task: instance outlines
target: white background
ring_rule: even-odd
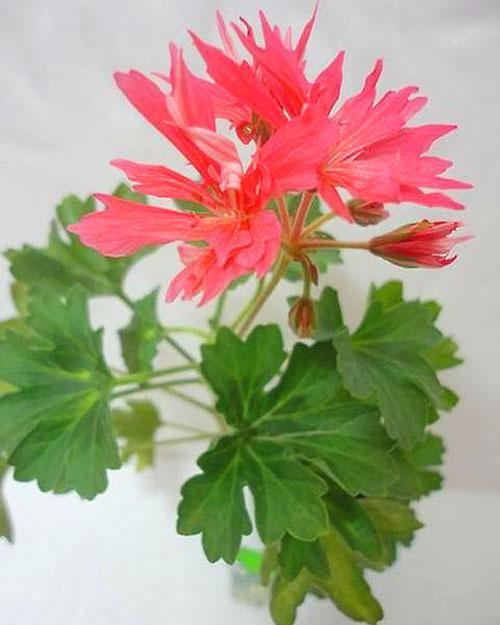
[[[498,565],[500,514],[500,423],[497,397],[500,366],[500,254],[498,219],[500,204],[498,150],[500,131],[499,98],[500,0],[324,0],[309,51],[311,76],[340,48],[348,51],[344,94],[354,92],[379,55],[386,60],[382,88],[416,84],[432,99],[418,120],[459,124],[460,129],[436,147],[436,154],[455,160],[454,176],[474,182],[475,190],[460,194],[468,208],[461,216],[476,239],[461,248],[459,262],[443,271],[405,271],[353,251],[327,278],[339,289],[353,323],[359,318],[368,285],[389,278],[404,278],[409,296],[440,299],[444,306],[441,327],[458,338],[467,364],[446,375],[446,381],[460,392],[464,401],[439,427],[448,441],[447,491],[422,503],[420,516],[428,525],[395,569],[373,581],[392,625],[495,625],[500,622]],[[120,179],[107,162],[114,157],[182,165],[171,149],[140,119],[116,89],[110,76],[115,69],[166,70],[166,42],[174,39],[189,49],[188,26],[212,41],[215,37],[213,14],[218,5],[231,19],[243,15],[255,22],[256,2],[144,0],[140,2],[65,0],[0,0],[0,248],[43,242],[53,207],[64,194],[109,191]],[[269,623],[265,611],[246,610],[230,602],[227,567],[205,563],[198,540],[175,536],[175,511],[180,483],[194,471],[192,450],[177,450],[159,461],[157,472],[137,476],[127,469],[111,475],[110,489],[93,503],[81,502],[74,496],[55,497],[38,493],[33,484],[6,484],[17,533],[17,546],[0,545],[0,625],[106,625],[119,622],[125,625],[215,625],[223,621],[245,624]],[[129,279],[128,290],[135,297],[172,278],[178,266],[174,250],[166,249],[145,261]],[[311,12],[310,2],[261,1],[272,20],[289,22],[297,31]],[[112,301],[99,300],[92,311],[96,323],[112,327],[126,324],[127,312]],[[453,219],[456,213],[404,205],[394,209],[393,225],[426,217]],[[161,316],[170,323],[196,322],[203,314],[190,303],[162,307]],[[331,607],[311,601],[301,614],[298,625],[336,623]],[[0,259],[0,313],[9,315],[7,263]],[[273,319],[286,313],[278,297],[261,318]],[[111,358],[118,362],[118,347],[110,332],[106,342]],[[178,418],[194,418],[172,402],[166,408]],[[201,69],[190,49],[187,58]]]

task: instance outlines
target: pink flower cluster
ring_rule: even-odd
[[[208,79],[195,76],[188,68],[178,47],[170,45],[170,74],[155,75],[156,81],[135,70],[115,74],[116,82],[131,104],[188,160],[196,172],[193,179],[162,165],[147,165],[120,159],[111,162],[128,176],[136,190],[152,196],[196,202],[204,207],[204,212],[191,213],[154,206],[146,206],[107,195],[96,195],[106,210],[92,213],[70,228],[85,243],[107,256],[127,256],[146,246],[182,241],[179,251],[184,269],[172,280],[166,299],[201,297],[201,305],[216,296],[237,277],[253,272],[260,278],[273,266],[282,243],[284,223],[270,201],[287,193],[307,191],[317,193],[331,210],[348,221],[378,219],[372,215],[357,217],[350,208],[349,198],[362,198],[363,208],[384,216],[383,203],[411,202],[431,207],[464,208],[443,191],[470,188],[468,184],[442,176],[452,163],[427,154],[434,141],[453,130],[456,126],[438,124],[407,126],[409,120],[426,104],[426,98],[416,95],[418,89],[412,86],[388,92],[377,100],[376,89],[383,65],[378,60],[359,93],[338,104],[342,84],[344,53],[340,53],[312,82],[305,74],[305,53],[316,16],[316,11],[295,41],[289,28],[284,33],[260,12],[261,40],[246,21],[228,26],[219,13],[216,18],[222,46],[209,45],[192,32],[192,38],[207,67]],[[238,142],[255,146],[249,165],[244,167],[238,153]],[[220,120],[227,120],[235,134],[233,141],[218,132]]]

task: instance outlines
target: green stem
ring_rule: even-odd
[[[289,237],[291,231],[291,227],[290,216],[287,207],[286,202],[283,196],[279,196],[277,199],[278,210],[285,238]]]
[[[162,369],[151,371],[146,371],[127,374],[121,376],[113,380],[113,386],[119,386],[137,383],[140,384],[147,382],[148,380],[167,375],[175,374],[194,369],[196,369],[196,365],[191,364],[181,366]]]
[[[168,428],[178,429],[182,431],[189,432],[193,434],[209,434],[209,431],[202,428],[195,427],[185,424],[174,421],[162,421],[162,425]]]
[[[172,380],[168,382],[157,383],[153,384],[143,384],[137,387],[131,388],[116,392],[110,398],[113,399],[126,396],[131,395],[145,391],[159,389],[164,389],[165,387],[185,385],[192,384],[200,384],[200,378],[188,378],[184,379]]]
[[[314,197],[314,193],[309,191],[305,191],[302,196],[301,200],[296,212],[295,218],[292,229],[291,238],[291,242],[298,241],[301,235],[303,227],[305,223],[308,213],[313,201]]]
[[[248,313],[254,302],[264,287],[264,279],[259,279],[254,293],[251,298],[245,305],[231,324],[230,327],[234,331]]]
[[[289,256],[282,254],[277,264],[273,275],[270,281],[267,285],[257,296],[253,301],[245,318],[239,330],[239,335],[243,336],[249,328],[251,324],[263,306],[278,284],[285,273],[290,261]]]
[[[209,413],[216,420],[218,427],[221,432],[228,432],[229,429],[225,421],[221,415],[211,406],[184,393],[175,389],[174,389],[167,386],[162,389],[171,395],[180,399]]]
[[[116,296],[120,298],[129,308],[133,309],[134,307],[134,302],[126,295],[124,291],[120,288],[116,293]]]
[[[173,438],[164,440],[156,441],[154,444],[159,447],[163,447],[172,446],[179,444],[204,440],[210,440],[215,438],[220,435],[214,431],[214,433],[208,432],[207,433],[190,436]]]
[[[214,332],[219,328],[227,297],[227,290],[221,294],[217,300],[216,306],[213,317],[209,321],[211,327]]]
[[[188,334],[198,337],[200,337],[206,340],[211,338],[211,333],[195,327],[187,326],[166,326],[165,330],[167,334],[175,333]]]
[[[215,411],[211,406],[176,389],[172,388],[168,385],[159,386],[157,387],[167,393],[203,410],[213,415]]]
[[[301,238],[303,239],[313,234],[324,224],[331,220],[335,217],[335,213],[328,213],[321,216],[312,222],[302,230]]]
[[[301,244],[301,249],[306,250],[311,250],[323,248],[336,248],[343,249],[341,248],[352,249],[369,249],[370,242],[342,241],[326,239],[310,239]]]
[[[167,331],[165,331],[164,336],[165,341],[176,351],[190,363],[196,364],[196,360],[187,350],[174,339],[170,337]]]
[[[210,440],[220,435],[216,432],[205,432],[194,435],[154,441],[133,446],[135,450],[148,450],[153,449],[156,447],[167,447],[190,442],[194,442],[204,440]]]
[[[302,297],[309,299],[311,292],[311,279],[308,266],[305,261],[301,261],[303,277],[304,281],[303,288],[303,293]]]
[[[196,362],[195,358],[176,341],[168,335],[168,332],[165,332],[165,340],[169,343],[171,347],[187,360],[189,362],[194,363]],[[121,288],[116,294],[131,310],[134,310],[134,303],[125,293]]]

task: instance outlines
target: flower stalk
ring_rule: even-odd
[[[314,199],[314,193],[310,191],[305,191],[302,196],[301,200],[297,209],[290,238],[292,243],[294,243],[300,240],[305,222],[310,208]]]
[[[269,283],[264,288],[254,299],[238,332],[239,336],[244,336],[250,327],[253,321],[284,275],[290,262],[290,258],[283,252],[278,261],[275,270]]]

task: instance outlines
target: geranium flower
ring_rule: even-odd
[[[453,164],[449,161],[426,155],[433,142],[456,128],[452,125],[429,125],[408,127],[407,123],[427,102],[426,97],[413,97],[419,89],[412,86],[386,93],[376,102],[376,86],[382,70],[382,61],[378,60],[359,93],[345,102],[331,117],[337,128],[336,137],[321,168],[321,179],[318,192],[331,209],[347,220],[352,222],[352,216],[338,190],[343,189],[354,197],[363,197],[366,201],[399,203],[408,201],[426,206],[459,209],[464,207],[441,190],[471,188],[469,184],[440,176]],[[263,41],[259,46],[253,29],[245,22],[246,30],[233,22],[232,29],[251,57],[250,61],[239,60],[234,43],[222,18],[218,14],[218,22],[223,42],[223,51],[191,34],[196,46],[206,63],[208,73],[227,94],[238,100],[242,110],[247,107],[247,120],[240,122],[236,129],[241,140],[263,143],[278,129],[295,117],[312,113],[328,116],[337,103],[341,88],[344,55],[342,51],[311,83],[305,76],[304,54],[316,14],[306,25],[295,46],[289,29],[284,35],[277,26],[271,26],[264,14],[260,12]]]
[[[185,155],[198,172],[199,180],[193,180],[162,165],[147,165],[119,158],[111,163],[122,170],[134,184],[134,189],[158,197],[188,200],[201,204],[206,212],[199,214],[186,213],[157,206],[148,206],[101,194],[95,196],[105,205],[105,210],[86,215],[80,222],[70,227],[70,231],[79,235],[83,243],[108,256],[129,255],[146,246],[166,244],[175,241],[203,243],[203,247],[182,245],[180,249],[181,260],[186,267],[172,283],[167,296],[169,301],[181,293],[186,299],[202,293],[200,305],[217,296],[235,278],[253,272],[261,278],[274,263],[280,246],[281,226],[277,214],[266,206],[276,194],[318,185],[318,164],[325,157],[330,139],[328,129],[332,124],[327,120],[304,116],[275,133],[244,171],[234,142],[215,132],[215,113],[210,101],[206,97],[206,84],[192,75],[187,68],[178,49],[171,45],[172,66],[168,80],[171,92],[165,94],[153,81],[136,71],[116,74],[117,83],[130,101],[146,119]]]
[[[337,107],[342,83],[343,51],[311,82],[305,75],[305,53],[316,16],[316,9],[295,42],[290,29],[283,32],[260,13],[263,42],[259,43],[249,23],[227,25],[219,12],[216,17],[223,49],[208,44],[192,33],[194,42],[205,61],[212,81],[193,75],[184,61],[182,51],[171,43],[169,74],[156,74],[162,86],[136,70],[115,73],[116,82],[129,101],[196,169],[194,179],[164,166],[138,163],[123,158],[112,161],[133,183],[135,190],[157,197],[195,202],[202,208],[195,214],[158,206],[146,206],[107,195],[96,194],[106,209],[88,215],[70,228],[86,244],[108,256],[129,255],[146,246],[182,242],[179,251],[184,269],[173,279],[166,298],[201,296],[200,303],[209,301],[240,276],[254,272],[260,279],[273,265],[281,246],[286,258],[299,259],[313,277],[316,270],[308,254],[310,250],[327,246],[354,247],[347,243],[315,237],[317,225],[308,225],[307,217],[316,192],[332,210],[344,218],[365,225],[388,217],[383,204],[407,202],[458,209],[463,207],[442,191],[471,185],[441,176],[452,163],[426,154],[435,140],[456,128],[450,125],[407,126],[408,121],[426,104],[426,98],[416,96],[416,86],[389,92],[376,102],[376,88],[383,66],[378,60],[360,92]],[[416,260],[403,260],[424,266],[447,265],[448,257],[440,253],[451,240],[431,234],[447,228],[439,221],[432,232],[420,225],[414,234],[434,243],[434,250]],[[241,142],[256,144],[248,166],[242,164],[235,142],[218,133],[217,120],[229,120]],[[387,237],[353,245],[389,256],[388,245],[404,246],[415,241]],[[304,193],[292,222],[284,197],[289,192]],[[344,201],[344,191],[363,202]],[[248,58],[240,57],[237,43]]]

